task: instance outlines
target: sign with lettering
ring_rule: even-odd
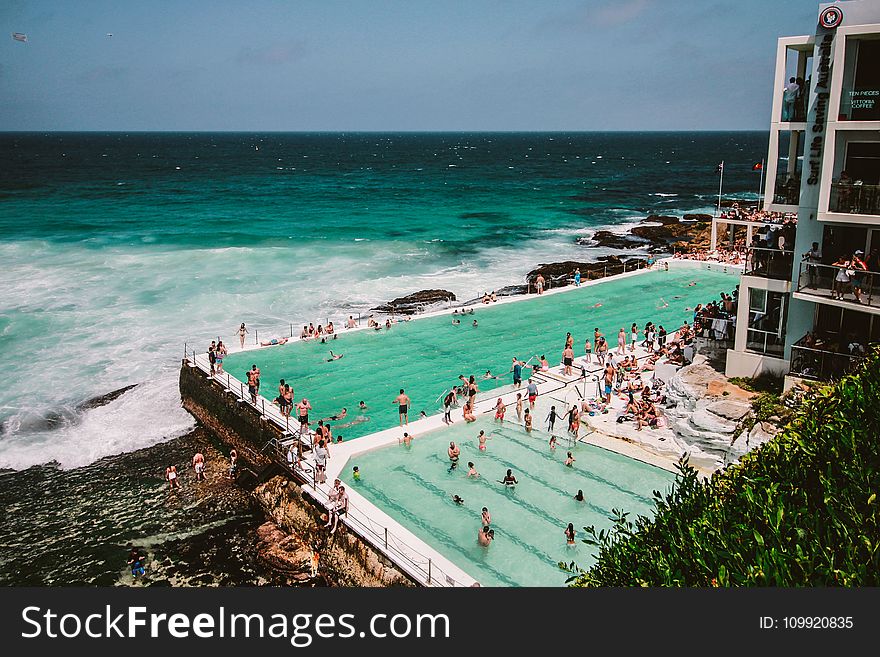
[[[843,12],[839,7],[831,6],[822,11],[819,18],[819,25],[826,29],[834,29],[842,23],[843,17]]]

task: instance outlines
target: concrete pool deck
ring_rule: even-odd
[[[474,586],[477,580],[349,487],[349,510],[339,521],[372,544],[415,580],[430,586]],[[398,426],[382,430],[345,442],[332,444],[326,470],[326,483],[315,483],[313,458],[307,454],[297,472],[312,483],[303,485],[304,490],[327,508],[329,501],[328,494],[334,479],[339,477],[353,458],[361,454],[400,443],[404,431],[408,431],[417,442],[423,434],[439,435],[446,426],[442,412],[410,422],[404,429]],[[615,437],[609,425],[626,404],[614,394],[608,414],[586,416],[582,428],[590,431],[578,437],[579,442],[596,446],[674,473],[679,455],[672,440],[664,440],[669,429],[643,429],[644,439],[637,443],[627,438]],[[531,294],[505,298],[488,305],[516,303],[569,292],[663,268],[668,264],[669,269],[709,269],[727,272],[742,271],[740,266],[668,258],[657,262],[653,268],[644,268],[601,279],[586,281],[577,287],[571,285],[545,291],[543,295]],[[596,383],[578,376],[569,377],[562,374],[562,365],[557,365],[545,372],[535,371],[533,375],[539,391],[539,400],[554,395],[568,396],[578,384],[584,384],[583,397],[591,398],[590,389]],[[227,372],[214,376],[222,385],[286,432],[292,443],[296,424],[281,415],[276,406],[260,395],[256,405],[251,403],[244,384]],[[475,415],[493,413],[498,396],[507,406],[514,404],[517,391],[525,392],[525,386],[518,390],[510,384],[485,393],[475,404]],[[405,322],[450,314],[450,307],[418,314]],[[207,355],[192,353],[193,365],[210,372]],[[464,423],[458,406],[453,412],[454,425]],[[365,325],[356,328],[336,330],[340,334],[369,329]],[[638,347],[635,353],[641,360],[647,356],[646,349]],[[235,351],[250,351],[262,348],[258,343]],[[594,374],[600,367],[594,362],[587,373]],[[577,357],[574,365],[579,369],[584,357]],[[296,337],[288,339],[287,344],[300,340]],[[644,377],[652,378],[655,372],[647,372]],[[485,305],[477,302],[473,307]]]

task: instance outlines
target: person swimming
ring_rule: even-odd
[[[564,462],[564,465],[571,467],[573,467],[573,463],[577,460],[573,457],[571,452],[567,452],[567,456]]]
[[[462,498],[457,494],[453,494],[452,499],[456,505],[463,505],[464,503],[464,499]]]
[[[582,490],[580,489],[579,489],[574,497],[575,500],[580,502],[584,502],[585,498]]]
[[[498,481],[506,486],[513,486],[519,483],[516,478],[512,473],[512,469],[508,469],[505,476],[502,480]]]
[[[486,442],[487,438],[484,431],[480,430],[478,437],[479,451],[486,451]]]
[[[467,477],[473,477],[475,478],[479,476],[479,474],[477,471],[473,462],[468,462],[468,465],[469,469],[467,475]]]
[[[328,362],[334,361],[340,359],[345,355],[343,354],[334,354],[332,350],[329,351],[331,357],[327,359],[327,363]]]

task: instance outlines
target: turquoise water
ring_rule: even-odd
[[[584,567],[591,565],[595,549],[582,543],[585,526],[610,527],[611,509],[626,510],[634,517],[651,513],[653,490],[666,491],[674,480],[674,474],[601,448],[580,443],[571,448],[564,439],[554,451],[549,448],[547,435],[539,430],[528,434],[511,420],[501,425],[486,417],[468,426],[463,423],[418,437],[410,447],[396,446],[375,450],[350,459],[342,478],[351,487],[486,586],[562,586],[567,576],[556,564],[574,561]],[[480,546],[476,539],[484,506],[490,510],[496,539],[487,547]],[[458,467],[451,471],[445,449],[452,440],[462,449]],[[509,489],[497,482],[512,468],[519,484]],[[576,530],[576,545],[567,546],[564,531],[570,521]],[[480,452],[476,444],[480,428],[490,435],[485,452]],[[474,462],[479,478],[467,478],[468,461]],[[359,482],[351,480],[351,468],[356,464],[362,474]],[[563,465],[569,449],[576,459],[573,468]],[[584,491],[585,503],[572,499],[579,488]],[[451,501],[454,493],[465,499],[461,506]]]
[[[687,308],[719,298],[720,291],[730,292],[738,282],[738,276],[714,271],[674,268],[670,271],[653,271],[525,301],[477,307],[474,315],[463,318],[460,326],[452,326],[450,314],[394,324],[390,330],[340,331],[339,339],[326,342],[308,341],[231,354],[224,360],[224,368],[242,381],[253,364],[257,364],[262,374],[262,393],[268,400],[275,399],[279,378],[293,386],[296,400],[307,396],[313,407],[311,418],[328,417],[347,407],[349,416],[334,425],[334,433],[351,439],[399,424],[398,410],[393,401],[402,387],[413,400],[409,420],[417,419],[420,409],[431,415],[441,410],[441,395],[458,382],[458,374],[476,375],[481,392],[512,383],[512,375],[507,373],[514,355],[524,361],[535,355],[546,355],[551,364],[559,363],[567,331],[574,336],[576,357],[583,354],[583,342],[597,326],[606,336],[611,347],[616,347],[616,331],[635,322],[642,328],[649,319],[671,332],[693,317]],[[339,361],[327,362],[329,350],[345,355]],[[487,369],[500,379],[480,379]],[[365,413],[356,409],[361,399],[368,405]],[[664,301],[669,303],[668,308],[658,308]],[[333,324],[343,326],[341,317]]]
[[[218,335],[229,342],[241,321],[264,336],[287,325],[321,321],[333,313],[353,314],[423,288],[445,288],[464,299],[514,283],[540,262],[593,259],[610,252],[575,243],[600,228],[624,230],[648,215],[711,211],[716,202],[718,161],[725,160],[725,193],[754,199],[759,176],[751,167],[766,151],[767,133],[502,133],[385,134],[181,133],[0,133],[0,253],[5,275],[0,278],[0,370],[16,373],[0,385],[0,467],[23,468],[52,461],[71,468],[181,435],[193,426],[192,418],[180,408],[176,379],[184,342],[201,342]],[[81,410],[80,402],[134,382],[142,384],[104,409]]]

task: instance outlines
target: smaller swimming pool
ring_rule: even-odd
[[[563,586],[567,577],[556,564],[573,561],[584,567],[591,565],[593,548],[582,543],[584,526],[611,527],[610,512],[615,508],[630,512],[632,518],[653,512],[652,491],[667,491],[674,480],[674,474],[639,461],[584,443],[569,444],[564,432],[564,418],[557,421],[558,445],[554,451],[548,445],[549,435],[542,430],[529,434],[517,423],[514,409],[508,409],[507,421],[501,425],[485,415],[472,424],[461,423],[417,437],[410,447],[394,445],[352,457],[344,468],[342,479],[354,490],[486,586]],[[491,514],[496,539],[486,548],[477,544],[477,534],[481,526],[481,510],[485,505]],[[462,449],[458,466],[451,470],[446,450],[452,440]],[[510,468],[520,483],[512,488],[498,483]],[[570,521],[577,532],[575,545],[567,546],[564,531]],[[481,429],[489,436],[486,451],[479,451],[477,436]],[[546,409],[539,405],[535,425],[545,426]],[[563,464],[569,450],[576,459],[572,468]],[[473,462],[479,477],[468,477],[468,462]],[[357,482],[350,476],[355,465],[362,474]],[[579,489],[584,492],[585,502],[573,499]],[[453,501],[453,494],[464,499],[460,505]]]

